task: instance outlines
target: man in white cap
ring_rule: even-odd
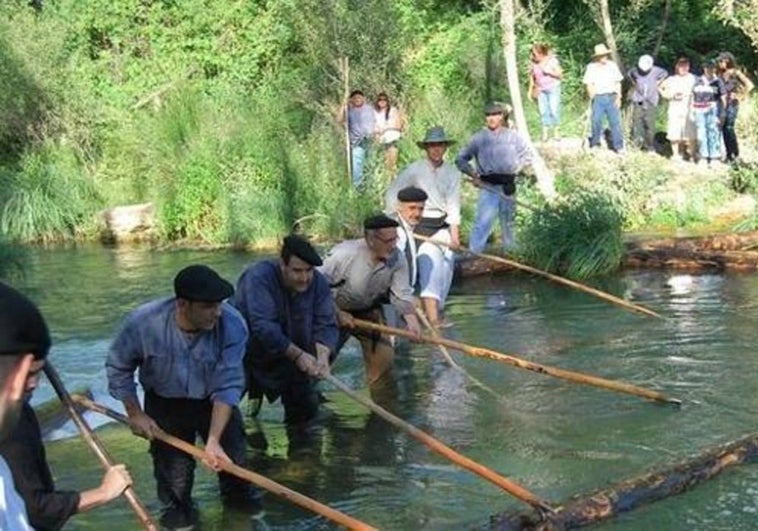
[[[618,153],[623,149],[623,139],[621,129],[620,110],[621,100],[621,84],[623,77],[616,63],[610,59],[611,51],[603,44],[599,44],[594,47],[594,51],[591,62],[587,65],[583,79],[586,88],[591,101],[591,130],[590,147],[596,147],[600,145],[603,128],[603,119],[607,117],[608,124],[611,134],[612,150]]]
[[[628,71],[627,76],[632,84],[631,102],[632,110],[632,140],[635,145],[645,151],[654,151],[654,139],[657,110],[660,96],[658,89],[662,81],[668,77],[668,73],[664,69],[654,65],[653,56],[645,54],[639,58],[637,66]]]

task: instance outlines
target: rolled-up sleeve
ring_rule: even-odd
[[[401,315],[414,314],[414,299],[413,290],[409,283],[409,278],[408,265],[406,259],[400,259],[397,266],[392,273],[390,292],[390,301],[392,305]]]
[[[313,324],[313,333],[314,341],[329,347],[332,352],[336,351],[339,335],[334,308],[334,303],[328,281],[322,275],[317,274],[314,280],[315,284],[315,294]]]
[[[213,402],[217,401],[235,407],[239,402],[245,387],[245,379],[243,365],[243,360],[248,338],[248,331],[244,320],[237,310],[226,304],[222,316],[224,320],[221,339],[222,343],[221,352],[213,372],[210,388],[210,395]]]
[[[109,393],[115,398],[122,401],[131,398],[137,401],[137,392],[134,373],[142,361],[141,342],[138,330],[138,320],[131,314],[127,319],[123,327],[111,345],[106,360],[106,370]]]
[[[463,173],[473,177],[476,173],[475,168],[469,163],[476,155],[478,151],[478,135],[474,135],[465,147],[464,146],[455,158],[455,166]]]

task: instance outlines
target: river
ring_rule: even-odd
[[[446,366],[441,355],[428,346],[400,344],[397,362],[397,389],[385,403],[393,412],[468,456],[517,481],[546,500],[558,502],[684,458],[706,448],[758,430],[758,328],[755,323],[758,294],[758,276],[626,272],[596,285],[666,315],[664,320],[632,314],[591,297],[529,276],[502,276],[468,280],[454,287],[447,315],[456,324],[445,332],[450,338],[513,353],[537,362],[595,374],[661,390],[684,401],[680,409],[657,405],[638,398],[574,384],[486,360],[452,354],[470,374],[498,393],[495,397]],[[265,434],[267,450],[250,450],[252,467],[276,481],[384,530],[452,530],[483,527],[493,513],[525,507],[500,489],[442,459],[327,385],[322,426],[306,448],[288,448],[280,404],[264,404],[257,423],[250,422],[251,441]],[[51,327],[54,343],[50,358],[70,388],[89,386],[98,401],[117,406],[106,393],[104,361],[109,343],[127,312],[151,298],[170,294],[174,273],[189,263],[206,262],[233,282],[254,255],[222,252],[163,251],[87,246],[32,252],[30,269],[19,285],[39,303]],[[693,491],[623,515],[597,529],[754,529],[758,510],[758,466],[736,467]],[[251,522],[239,515],[224,513],[218,501],[214,475],[199,470],[195,488],[204,530],[251,529],[332,529],[325,521],[269,494],[264,515]],[[94,458],[66,425],[47,446],[58,488],[94,487],[101,475]],[[156,515],[158,508],[146,445],[122,427],[87,414],[117,461],[126,462],[136,478],[138,493]],[[125,503],[119,502],[73,518],[65,529],[134,529],[138,527]],[[334,366],[332,373],[356,389],[365,390],[358,344],[351,341]],[[44,380],[33,399],[36,404],[53,397],[51,386]]]

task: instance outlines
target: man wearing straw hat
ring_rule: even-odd
[[[390,336],[361,330],[355,326],[354,318],[358,318],[380,324],[386,324],[382,305],[389,301],[398,314],[403,316],[408,330],[420,339],[421,331],[415,311],[415,302],[412,289],[410,285],[407,261],[396,246],[398,222],[380,213],[364,220],[364,238],[344,241],[331,249],[319,270],[327,279],[332,287],[340,333],[338,352],[352,334],[360,341],[364,359],[366,381],[373,390],[378,390],[390,383],[394,357],[394,348]]]
[[[486,126],[472,136],[467,145],[458,153],[455,162],[459,170],[470,177],[474,185],[480,188],[475,221],[469,240],[469,248],[475,252],[481,252],[485,247],[494,222],[498,217],[501,225],[503,249],[508,250],[515,247],[516,177],[524,168],[532,163],[533,154],[526,141],[517,131],[506,126],[510,106],[494,102],[486,105],[484,110]],[[476,169],[470,162],[476,159]]]
[[[198,435],[205,443],[205,464],[217,471],[222,501],[229,506],[252,514],[261,510],[260,492],[247,482],[219,470],[218,460],[230,461],[243,467],[245,463],[246,441],[241,413],[237,407],[245,386],[243,360],[248,334],[246,323],[238,311],[225,301],[235,292],[233,286],[207,265],[186,266],[174,278],[174,295],[143,304],[131,313],[110,348],[106,363],[109,393],[123,402],[133,433],[149,437],[158,497],[163,505],[161,525],[170,529],[193,528],[199,515],[191,497],[194,480],[195,460],[190,456],[153,437],[158,428],[193,445]],[[143,410],[138,398],[134,375],[136,370],[145,393]]]
[[[386,211],[391,212],[398,208],[397,196],[400,190],[410,186],[417,187],[424,191],[428,197],[424,206],[424,215],[414,229],[414,233],[456,246],[460,244],[459,232],[460,222],[460,173],[453,164],[447,163],[444,159],[447,149],[456,142],[449,138],[442,127],[436,126],[427,130],[425,138],[416,143],[427,155],[404,168],[386,192]],[[454,254],[448,247],[428,242],[419,242],[417,255],[419,293],[424,309],[432,324],[437,325],[441,323],[441,317],[452,280],[454,268]]]
[[[603,119],[607,118],[609,129],[610,127],[612,149],[617,153],[623,151],[623,138],[621,128],[620,110],[621,102],[621,84],[623,76],[615,62],[610,59],[611,51],[603,44],[598,44],[594,48],[591,62],[587,65],[583,79],[587,91],[591,101],[591,127],[590,148],[600,146],[603,129]]]
[[[47,460],[38,420],[29,400],[37,385],[39,371],[43,369],[47,352],[50,347],[50,338],[44,319],[34,304],[20,293],[5,285],[0,283],[0,356],[1,374],[10,364],[5,362],[13,359],[22,361],[15,366],[20,369],[25,357],[32,358],[21,389],[20,412],[15,427],[6,435],[0,436],[0,492],[11,493],[14,485],[25,505],[29,523],[36,530],[60,529],[72,515],[92,509],[118,498],[131,483],[131,478],[124,465],[115,465],[107,470],[98,487],[79,492],[72,490],[56,490]],[[9,522],[4,522],[6,512],[15,513],[14,509],[0,499],[0,529],[33,529],[22,524],[20,514],[9,514]],[[8,485],[2,468],[7,461],[14,482]]]

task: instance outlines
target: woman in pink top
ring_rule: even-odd
[[[550,129],[553,128],[553,137],[559,140],[560,105],[561,93],[560,89],[562,73],[557,57],[553,54],[547,44],[538,43],[532,47],[530,56],[531,60],[529,82],[529,91],[530,99],[537,101],[542,123],[542,142],[547,141]]]

